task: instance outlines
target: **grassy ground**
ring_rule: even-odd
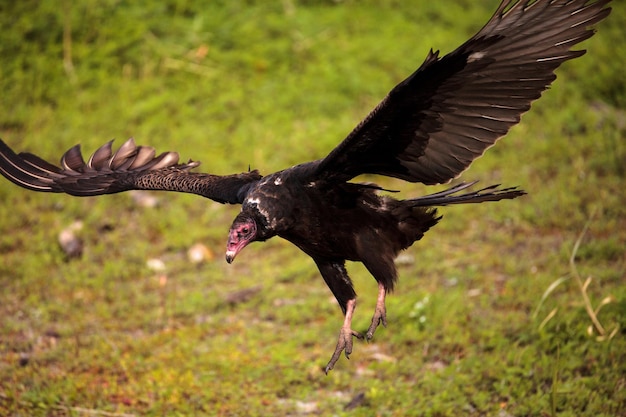
[[[514,201],[443,209],[444,221],[401,257],[399,287],[388,301],[389,328],[379,330],[372,343],[357,343],[350,362],[343,358],[328,376],[321,372],[333,349],[342,317],[311,260],[285,242],[277,240],[248,247],[232,266],[223,261],[226,231],[238,208],[223,206],[193,196],[155,194],[160,203],[151,209],[137,204],[129,194],[84,199],[32,193],[0,180],[0,416],[242,415],[468,416],[613,416],[626,414],[626,199],[624,195],[626,148],[626,87],[622,59],[626,54],[626,3],[615,1],[613,14],[586,45],[590,53],[560,70],[556,84],[508,136],[464,174],[464,179],[522,186],[530,195]],[[55,160],[78,141],[88,153],[110,138],[129,138],[202,161],[204,171],[227,174],[255,167],[266,173],[325,154],[399,81],[418,66],[431,46],[450,52],[483,24],[499,1],[368,1],[196,2],[170,0],[158,3],[108,1],[42,1],[0,5],[0,88],[0,136],[12,146]],[[349,265],[360,296],[355,328],[366,329],[375,300],[376,284],[360,265]],[[56,242],[60,231],[79,219],[85,248],[82,258],[67,260]],[[431,191],[422,186],[369,177],[410,197]],[[190,246],[204,244],[209,260],[195,265],[186,258]],[[163,261],[166,270],[157,271],[147,266],[150,259]]]

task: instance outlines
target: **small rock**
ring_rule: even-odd
[[[188,249],[187,254],[188,259],[191,263],[198,264],[207,261],[213,260],[214,256],[213,252],[206,246],[200,243],[196,243]]]
[[[159,199],[150,193],[146,191],[140,190],[133,190],[129,192],[129,193],[134,203],[140,207],[151,208],[157,207],[159,203]]]
[[[75,221],[59,233],[58,238],[59,245],[68,258],[77,258],[82,257],[84,245],[83,241],[77,234],[83,227],[83,221]]]
[[[473,289],[469,289],[467,292],[467,296],[471,298],[476,297],[481,295],[482,291],[480,288],[475,288]]]
[[[161,272],[165,271],[166,267],[164,262],[161,259],[157,258],[151,258],[146,261],[146,264],[148,268],[156,272]]]
[[[398,360],[394,357],[380,352],[376,352],[371,354],[370,357],[375,360],[379,362],[395,362]]]
[[[439,371],[445,369],[448,365],[444,362],[440,360],[435,360],[431,362],[424,365],[427,370],[434,371]]]
[[[497,417],[513,417],[513,415],[509,413],[504,409],[503,408],[499,410]]]
[[[364,392],[361,392],[357,394],[344,406],[344,410],[347,411],[352,410],[364,404],[368,401]]]
[[[28,365],[30,361],[30,355],[27,353],[23,352],[21,353],[20,353],[18,362],[19,366],[24,367]]]
[[[402,253],[396,258],[395,263],[398,265],[402,265],[407,266],[415,264],[415,258],[413,255],[406,253]]]
[[[226,302],[230,305],[235,305],[244,302],[248,301],[250,299],[256,294],[262,290],[262,285],[252,287],[232,292],[228,294],[224,297]]]
[[[301,413],[308,414],[314,413],[318,411],[318,406],[317,402],[310,402],[296,401],[295,404],[296,409]]]

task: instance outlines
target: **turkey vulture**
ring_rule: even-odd
[[[392,89],[377,107],[326,157],[263,176],[256,170],[225,176],[191,172],[199,162],[179,163],[178,153],[168,151],[156,157],[153,147],[136,146],[131,138],[113,153],[111,141],[100,147],[85,163],[78,144],[64,154],[58,167],[30,153],[15,153],[0,140],[0,172],[15,184],[34,191],[65,193],[77,196],[92,196],[138,189],[194,193],[221,203],[242,204],[242,208],[230,227],[226,250],[226,261],[231,263],[247,244],[279,236],[290,241],[313,259],[344,314],[335,351],[325,368],[326,373],[332,369],[343,351],[347,358],[352,351],[353,337],[364,338],[350,327],[356,304],[356,294],[345,268],[345,261],[361,261],[378,283],[378,296],[373,317],[365,337],[370,340],[380,324],[386,325],[385,297],[398,280],[394,260],[400,251],[409,247],[440,220],[433,206],[512,199],[525,194],[521,189],[492,186],[473,192],[466,191],[474,183],[464,183],[434,194],[400,201],[378,192],[383,189],[375,185],[349,182],[359,174],[377,174],[430,185],[446,183],[457,177],[512,127],[556,77],[554,71],[563,62],[583,55],[585,51],[570,49],[595,33],[590,27],[609,15],[608,0],[504,0],[493,16],[478,33],[454,51],[442,57],[431,49],[422,65],[411,75]]]

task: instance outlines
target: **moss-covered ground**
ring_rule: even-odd
[[[388,328],[378,330],[372,343],[357,342],[350,360],[342,358],[328,376],[321,371],[333,351],[342,316],[312,261],[289,244],[277,239],[248,247],[231,266],[223,261],[226,233],[238,207],[224,206],[192,195],[154,194],[159,204],[145,208],[130,193],[88,199],[34,193],[0,180],[0,416],[327,416],[626,416],[626,76],[626,2],[617,0],[612,15],[584,45],[589,54],[560,68],[556,83],[509,134],[466,172],[462,179],[522,186],[529,194],[513,201],[440,209],[445,219],[399,259],[400,283],[388,300]],[[80,142],[87,154],[111,138],[128,138],[202,162],[202,170],[218,174],[246,171],[249,165],[266,173],[327,154],[389,90],[420,65],[430,46],[448,53],[480,28],[499,1],[213,1],[40,1],[4,2],[0,7],[0,136],[15,149],[31,151],[55,162],[68,147]],[[360,298],[354,327],[366,329],[375,303],[376,284],[361,265],[349,265]],[[85,245],[82,258],[68,260],[56,241],[60,232],[78,220],[84,227],[76,232]],[[408,197],[439,189],[377,177],[367,177]],[[205,262],[191,263],[186,253],[193,245],[202,244]]]

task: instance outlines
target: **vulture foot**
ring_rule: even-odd
[[[386,314],[386,310],[384,302],[382,306],[377,305],[374,314],[372,318],[371,324],[366,334],[366,337],[368,341],[372,339],[377,328],[381,323],[385,328],[387,325]]]
[[[328,374],[328,372],[334,368],[334,366],[340,357],[343,350],[347,359],[352,352],[353,342],[353,337],[357,337],[359,339],[364,339],[363,335],[351,329],[352,318],[356,305],[356,299],[354,298],[347,301],[346,305],[344,322],[340,330],[338,341],[334,353],[325,368],[325,373]]]
[[[377,327],[381,324],[386,327],[387,326],[386,313],[385,299],[386,295],[386,290],[383,284],[379,282],[378,288],[379,288],[377,300],[374,314],[372,318],[371,324],[366,334],[367,339],[368,341],[372,339]]]
[[[334,368],[334,366],[340,357],[342,352],[345,352],[346,359],[349,359],[349,355],[352,353],[353,343],[353,337],[360,339],[364,338],[362,334],[353,330],[349,327],[343,326],[340,331],[338,341],[334,352],[330,360],[325,368],[325,373],[328,374],[328,372]]]

